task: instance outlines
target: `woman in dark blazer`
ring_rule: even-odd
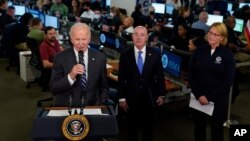
[[[206,114],[196,110],[194,112],[194,117],[195,131],[194,129],[195,137],[195,141],[206,141],[206,125],[207,119],[210,119],[211,125],[211,141],[223,141],[223,123],[226,119],[229,95],[230,88],[232,84],[234,78],[235,70],[235,62],[232,53],[225,46],[227,43],[227,35],[228,35],[226,26],[222,23],[214,23],[210,28],[207,37],[208,44],[198,48],[193,54],[190,62],[189,73],[189,82],[191,86],[192,92],[201,105],[206,105],[210,102],[214,102],[214,110],[212,116]]]

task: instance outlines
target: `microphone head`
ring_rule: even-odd
[[[79,55],[83,55],[83,51],[79,51],[79,53],[78,51]]]

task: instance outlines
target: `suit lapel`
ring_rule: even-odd
[[[144,64],[143,66],[142,75],[146,72],[145,71],[149,70],[151,58],[152,55],[149,49],[147,48],[146,47],[146,52]]]
[[[90,48],[89,50],[88,48],[88,71],[87,69],[88,73],[87,86],[87,88],[90,83],[91,79],[89,79],[90,76],[94,76],[96,74],[93,74],[94,70],[93,72],[94,68],[95,70],[94,66],[96,58],[96,57]]]
[[[138,70],[137,63],[135,57],[135,55],[134,48],[131,48],[130,55],[127,56],[133,56],[129,59],[131,60],[129,61],[131,64],[135,69],[131,69],[134,70],[135,70],[138,75],[140,75],[139,68]]]

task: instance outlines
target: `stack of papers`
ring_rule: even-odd
[[[46,115],[48,116],[52,116],[56,117],[63,116],[69,116],[68,110],[50,110],[48,114]],[[89,109],[84,109],[83,111],[83,115],[106,115],[108,114],[103,114],[100,108],[93,108]],[[71,114],[72,116],[75,112],[76,109],[78,114],[79,112],[80,114],[80,110],[78,107],[77,109],[73,108],[72,107]]]
[[[210,102],[206,105],[201,105],[198,100],[197,101],[193,93],[191,93],[190,96],[190,100],[189,107],[190,107],[197,110],[207,114],[211,116],[212,116],[214,108],[214,103],[212,102]]]

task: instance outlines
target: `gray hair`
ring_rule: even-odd
[[[82,23],[78,22],[79,23],[75,23],[71,28],[69,34],[71,38],[73,34],[74,31],[75,33],[75,29],[84,28],[88,30],[89,34],[90,38],[91,37],[91,33],[90,28],[86,23]]]

